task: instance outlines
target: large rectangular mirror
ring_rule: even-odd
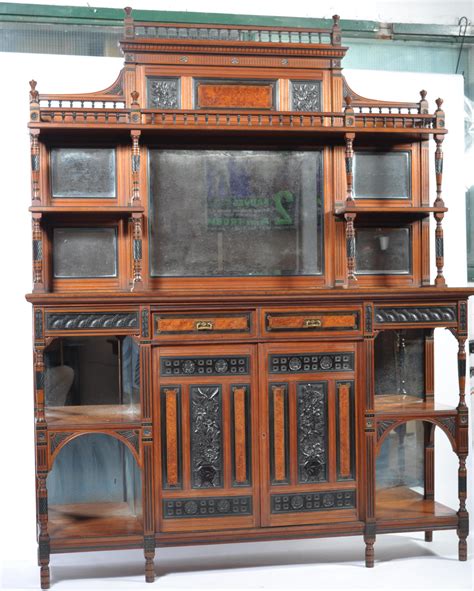
[[[322,151],[218,150],[165,150],[151,149],[149,156],[150,194],[150,272],[153,277],[178,277],[320,275],[323,271],[323,212]]]

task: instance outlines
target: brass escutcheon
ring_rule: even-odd
[[[322,321],[319,319],[305,319],[304,324],[304,328],[317,328],[322,326]]]
[[[196,330],[200,331],[207,330],[213,330],[213,322],[211,321],[196,321],[195,326]]]

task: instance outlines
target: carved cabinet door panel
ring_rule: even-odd
[[[313,343],[262,345],[260,357],[260,395],[262,415],[262,457],[261,470],[262,492],[262,525],[277,526],[296,524],[315,524],[358,519],[356,439],[357,409],[355,376],[356,372],[356,345],[352,343]]]
[[[256,353],[254,345],[223,346],[200,346],[156,347],[154,354],[154,410],[155,424],[159,426],[155,450],[159,465],[156,470],[156,501],[157,531],[168,532],[249,528],[259,524],[259,502],[256,496],[258,472],[257,438],[255,434],[257,423]]]

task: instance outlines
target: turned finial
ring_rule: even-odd
[[[444,99],[439,98],[437,99],[435,100],[437,101],[435,101],[439,111],[440,109],[441,111],[441,107],[444,101],[442,100]]]
[[[132,9],[131,7],[125,7],[124,10],[127,19],[131,17]]]
[[[419,94],[420,94],[421,99],[418,104],[419,106],[419,113],[424,114],[428,114],[429,112],[429,107],[427,99],[426,101],[427,91],[425,90],[421,90]]]
[[[332,20],[333,18],[333,27],[339,27],[340,17],[339,15],[333,15]]]
[[[30,90],[29,94],[30,98],[30,102],[38,102],[39,93],[36,89],[37,83],[35,80],[31,80],[30,82],[29,80]]]
[[[134,104],[138,104],[138,100],[139,95],[138,91],[135,90],[131,92],[132,102]]]
[[[346,108],[351,108],[352,106],[352,98],[348,93],[344,98],[344,100],[346,104]]]

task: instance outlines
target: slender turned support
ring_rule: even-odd
[[[131,164],[132,178],[132,188],[131,205],[139,205],[141,201],[140,192],[140,150],[139,139],[141,134],[141,130],[131,130],[132,146]]]
[[[466,508],[467,486],[466,455],[459,455],[458,484],[458,491],[460,507],[457,514],[458,516],[458,525],[457,532],[459,539],[459,544],[458,549],[460,561],[467,561],[467,539],[469,532],[469,515]]]
[[[349,287],[357,285],[357,279],[355,273],[355,234],[354,221],[357,215],[353,213],[347,213],[344,215],[346,222],[346,246],[347,268],[347,282]]]
[[[437,275],[435,279],[435,287],[446,287],[446,282],[443,274],[444,260],[444,241],[442,225],[442,221],[444,217],[444,213],[435,213],[434,216],[436,220],[435,241],[436,264],[437,270]]]
[[[442,187],[443,165],[443,158],[442,143],[445,136],[436,134],[434,137],[436,145],[435,158],[436,187],[436,198],[434,203],[434,207],[445,207],[444,201],[442,197]]]
[[[459,539],[459,561],[467,561],[467,539],[469,532],[469,515],[466,507],[467,491],[467,476],[466,461],[469,449],[468,446],[468,411],[465,400],[466,364],[466,353],[465,349],[466,335],[458,333],[457,337],[459,345],[458,354],[459,403],[457,409],[458,413],[457,417],[456,434],[457,453],[459,458],[458,479],[458,487],[459,509],[457,513],[458,517],[458,525],[457,532]],[[460,324],[460,330],[465,328]]]
[[[142,213],[132,214],[133,234],[133,258],[133,265],[132,290],[133,291],[139,290],[143,288],[142,272]]]
[[[30,132],[31,165],[31,184],[32,204],[37,205],[41,202],[40,191],[40,183],[39,179],[40,173],[40,155],[38,138],[39,134],[39,129],[32,129]]]
[[[44,291],[43,272],[43,249],[42,232],[40,222],[41,214],[33,214],[32,227],[32,242],[33,264],[33,291]]]
[[[353,141],[355,137],[355,133],[347,133],[345,136],[345,142],[346,146],[345,153],[346,179],[347,190],[346,195],[346,204],[354,204],[355,201],[353,195],[353,159],[354,155],[353,148]],[[346,103],[345,114],[345,118],[348,119],[347,113],[350,108],[353,116],[353,112],[350,106],[352,100],[350,96],[346,96],[345,99]]]

